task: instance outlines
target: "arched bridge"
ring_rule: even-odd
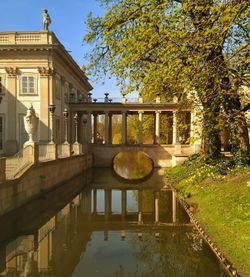
[[[176,101],[162,103],[158,96],[154,102],[144,102],[140,97],[138,101],[130,102],[123,98],[121,102],[111,102],[106,95],[103,102],[92,101],[90,96],[88,102],[70,102],[70,109],[72,124],[76,113],[80,121],[78,128],[78,139],[85,145],[87,145],[89,151],[94,154],[94,166],[100,167],[104,166],[107,167],[111,166],[113,157],[119,152],[123,150],[135,149],[143,151],[151,157],[154,162],[154,167],[167,167],[182,161],[188,156],[199,151],[200,145],[200,139],[192,144],[189,143],[191,138],[197,137],[199,134],[196,111],[191,105],[182,106]],[[154,137],[152,143],[148,144],[144,144],[143,131],[143,127],[144,115],[152,115],[154,118]],[[136,144],[131,144],[128,140],[128,116],[133,115],[138,116],[138,139]],[[112,121],[115,115],[119,115],[119,122],[121,126],[121,144],[114,144],[114,140],[112,135],[113,129]],[[180,113],[185,114],[185,122],[188,128],[185,132],[180,133],[178,125],[178,117]],[[165,133],[161,131],[161,117],[165,117],[168,127]],[[102,119],[104,131],[101,137],[98,131],[98,126],[101,117]],[[75,134],[72,134],[72,141]]]

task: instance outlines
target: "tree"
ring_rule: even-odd
[[[115,75],[123,91],[127,93],[135,90],[145,95],[152,95],[159,93],[165,97],[176,95],[186,102],[187,92],[195,91],[203,107],[203,133],[205,144],[205,153],[208,158],[214,158],[220,155],[220,131],[219,116],[223,107],[229,121],[232,147],[235,155],[238,159],[243,160],[249,155],[249,141],[246,123],[239,96],[239,89],[242,84],[249,66],[249,43],[248,26],[249,6],[247,1],[207,0],[186,0],[178,1],[156,0],[98,0],[107,8],[104,17],[88,17],[87,24],[89,31],[84,40],[89,43],[94,43],[94,50],[90,55],[90,69],[95,73],[97,77],[108,72]]]

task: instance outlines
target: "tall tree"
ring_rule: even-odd
[[[97,77],[108,72],[117,76],[117,80],[122,86],[123,91],[128,92],[136,90],[143,94],[152,95],[159,92],[166,97],[176,95],[185,99],[187,92],[195,91],[203,107],[203,132],[206,155],[213,158],[220,155],[220,138],[219,117],[222,107],[229,119],[234,155],[243,161],[249,154],[249,141],[243,109],[240,102],[239,89],[249,67],[249,27],[248,22],[249,6],[247,1],[209,0],[183,0],[178,1],[156,0],[98,0],[107,8],[104,17],[94,17],[90,14],[87,21],[89,31],[84,40],[89,43],[94,43],[94,49],[90,56],[90,67]]]

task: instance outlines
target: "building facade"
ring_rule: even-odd
[[[12,155],[22,148],[23,143],[27,140],[27,134],[25,131],[23,118],[31,104],[32,104],[39,119],[39,123],[36,140],[40,143],[45,143],[49,141],[52,133],[56,143],[60,143],[64,141],[65,135],[65,127],[63,113],[65,108],[69,109],[68,102],[79,102],[87,100],[88,94],[92,87],[84,73],[62,45],[53,32],[45,31],[38,32],[8,32],[0,33],[0,97],[1,101],[0,106],[0,155]],[[55,105],[55,110],[52,116],[50,113],[49,105]],[[69,113],[69,122],[74,117]],[[70,127],[68,132],[71,132]]]

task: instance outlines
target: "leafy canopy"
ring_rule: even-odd
[[[127,93],[135,90],[148,94],[162,93],[171,95],[181,93],[193,88],[198,89],[203,87],[211,81],[211,70],[214,77],[214,86],[221,86],[221,78],[219,78],[221,68],[216,64],[207,62],[216,51],[222,51],[227,65],[235,80],[235,75],[241,80],[246,72],[249,62],[248,48],[249,32],[248,19],[249,13],[247,1],[206,0],[208,1],[194,0],[173,1],[159,0],[98,0],[107,9],[104,17],[94,17],[90,13],[87,20],[88,32],[84,39],[88,43],[93,43],[93,51],[89,56],[90,61],[89,68],[98,79],[109,72],[117,77],[118,83],[122,85],[123,92]]]

